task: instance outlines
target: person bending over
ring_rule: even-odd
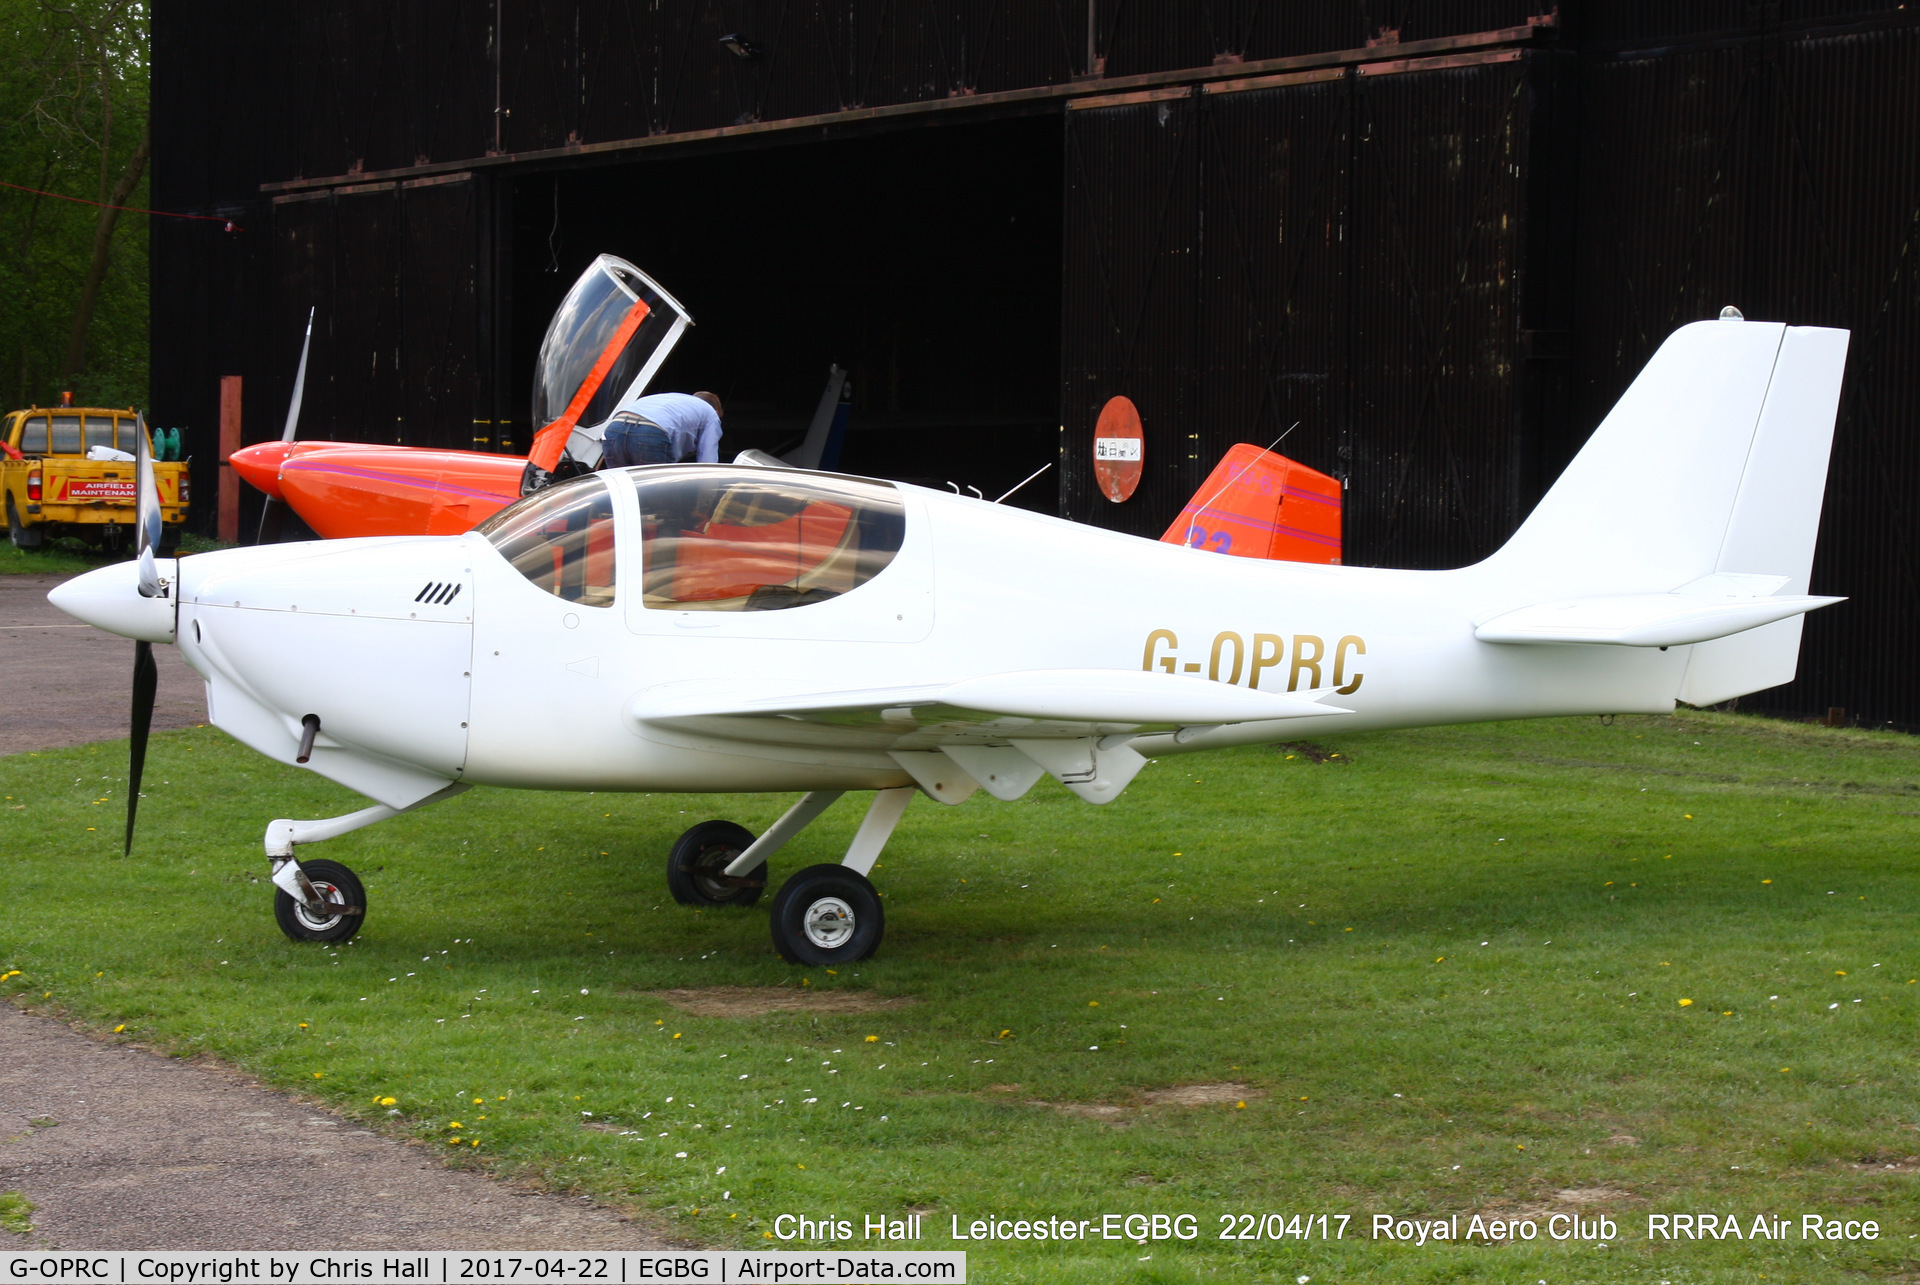
[[[674,392],[645,395],[621,407],[610,420],[602,436],[602,468],[685,462],[716,463],[719,459],[718,449],[722,431],[722,401],[712,392],[702,391],[689,394]]]

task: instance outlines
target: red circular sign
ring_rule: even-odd
[[[1108,401],[1101,411],[1095,428],[1094,457],[1096,478],[1105,497],[1114,504],[1124,502],[1133,495],[1142,474],[1144,455],[1144,437],[1138,410],[1127,396],[1115,396]]]

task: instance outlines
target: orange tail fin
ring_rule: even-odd
[[[1232,446],[1161,540],[1234,556],[1338,565],[1341,561],[1341,519],[1342,487],[1340,481],[1275,453],[1244,443]]]

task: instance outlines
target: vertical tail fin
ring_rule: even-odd
[[[1242,442],[1232,446],[1160,540],[1242,557],[1338,565],[1341,560],[1341,482],[1275,452]]]
[[[1513,538],[1481,567],[1514,587],[1572,596],[1662,592],[1719,572],[1787,578],[1776,592],[1793,596],[1807,593],[1848,341],[1847,331],[1734,320],[1690,324],[1669,337]],[[1694,647],[1679,699],[1701,705],[1791,680],[1797,659],[1801,620],[1797,617]]]

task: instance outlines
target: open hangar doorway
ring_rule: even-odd
[[[601,252],[629,259],[682,301],[696,321],[650,386],[654,391],[713,390],[726,404],[723,460],[748,447],[779,453],[799,444],[836,363],[848,371],[851,396],[840,471],[977,490],[991,500],[1058,456],[1062,151],[1059,116],[1045,116],[908,129],[832,140],[728,142],[723,149],[522,175],[512,187],[511,356],[513,408],[523,414],[531,399],[530,378],[545,325],[575,277]],[[1057,478],[1049,473],[1026,485],[1010,503],[1049,513],[1057,511]]]

